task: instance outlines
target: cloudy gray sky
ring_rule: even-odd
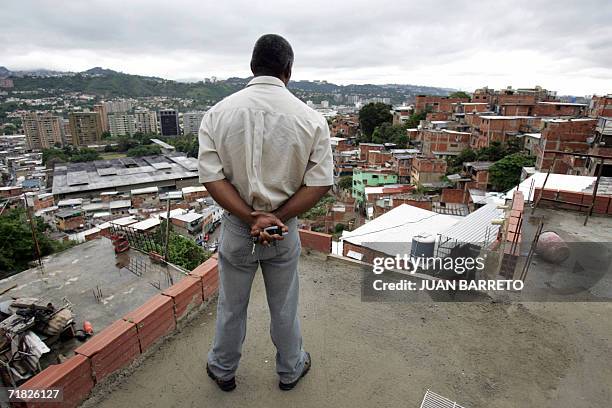
[[[296,55],[294,79],[324,79],[338,83],[407,83],[473,90],[484,85],[497,88],[507,86],[526,87],[538,84],[565,94],[586,95],[612,92],[612,2],[608,0],[554,1],[490,1],[334,0],[284,1],[231,0],[204,1],[110,0],[4,0],[0,12],[2,27],[0,31],[0,64],[12,69],[46,68],[77,71],[99,66],[129,73],[159,76],[172,79],[241,76],[249,76],[248,65],[252,46],[258,35],[270,32],[282,34],[292,43]]]

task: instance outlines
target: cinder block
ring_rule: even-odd
[[[522,192],[520,191],[515,191],[514,195],[513,196],[512,209],[514,210],[523,211],[524,209],[524,197]]]
[[[163,295],[171,297],[174,303],[174,310],[176,321],[180,320],[185,314],[195,307],[199,306],[203,301],[203,286],[201,278],[192,276],[186,276],[175,284],[162,292]]]
[[[216,275],[212,275],[208,277],[203,280],[203,296],[205,300],[213,296],[218,292],[219,286],[219,279],[218,274]]]
[[[140,345],[140,351],[143,352],[151,346],[157,340],[175,329],[176,323],[174,313],[174,307],[172,298],[164,295],[156,295],[151,298],[144,304],[140,307],[124,316],[124,320],[135,324]]]
[[[558,192],[558,196],[560,200],[575,204],[581,204],[583,198],[581,193],[572,192],[568,191],[561,190]]]
[[[189,275],[202,278],[210,273],[215,273],[218,269],[218,261],[216,257],[211,257],[203,263],[190,272]]]
[[[135,324],[122,320],[118,320],[103,330],[86,343],[75,350],[75,353],[85,356],[91,359],[94,378],[98,382],[113,372],[129,364],[136,356],[140,354],[140,347]]]
[[[300,229],[299,232],[301,242],[303,247],[318,251],[325,253],[331,253],[331,248],[332,236],[329,234],[320,233],[312,231]]]
[[[50,366],[23,384],[20,388],[24,389],[41,388],[62,388],[63,392],[63,402],[31,402],[25,401],[20,404],[14,404],[17,406],[33,408],[78,407],[82,401],[86,399],[88,395],[94,386],[91,361],[87,357],[77,354],[63,363]]]

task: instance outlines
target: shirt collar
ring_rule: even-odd
[[[285,84],[279,78],[271,76],[257,76],[252,79],[247,85],[247,87],[253,85],[263,84],[268,85],[272,85],[276,86],[285,87]]]

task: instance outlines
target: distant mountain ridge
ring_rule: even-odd
[[[0,77],[10,77],[14,79],[15,89],[25,91],[45,90],[46,92],[63,91],[91,93],[107,97],[135,97],[158,96],[182,97],[205,101],[216,101],[244,87],[251,78],[238,78],[234,77],[214,82],[183,82],[154,77],[128,74],[100,67],[96,67],[80,72],[64,72],[42,69],[27,71],[12,71],[0,65]],[[298,80],[290,82],[288,87],[304,98],[311,96],[322,98],[332,97],[333,95],[358,94],[368,98],[378,97],[388,98],[397,103],[417,94],[447,95],[455,89],[403,84],[387,84],[383,85],[363,84],[338,85],[331,82]]]

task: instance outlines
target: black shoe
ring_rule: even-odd
[[[288,391],[291,390],[297,385],[301,378],[305,376],[309,371],[311,367],[311,358],[310,354],[306,351],[307,358],[304,364],[304,367],[302,372],[300,376],[295,381],[291,383],[287,383],[279,382],[279,388],[284,391]]]
[[[207,364],[206,366],[206,370],[208,375],[217,385],[222,391],[229,392],[235,389],[236,387],[235,377],[233,377],[227,380],[222,380],[218,378],[218,377],[214,375]]]

